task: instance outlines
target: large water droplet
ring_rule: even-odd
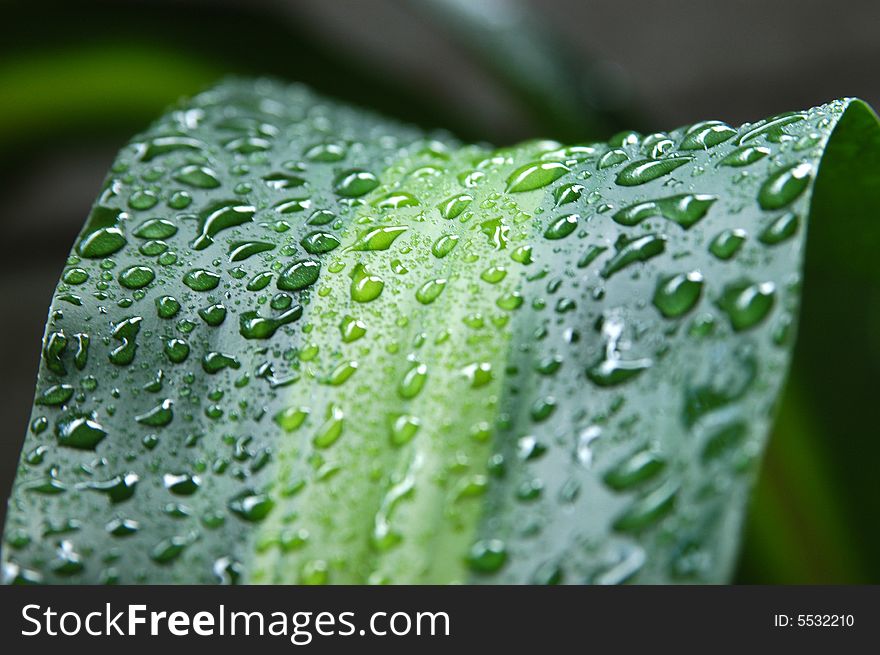
[[[68,420],[60,421],[57,427],[57,440],[60,445],[78,449],[93,450],[107,436],[107,432],[97,421],[90,417],[76,417]]]
[[[694,158],[687,156],[681,156],[655,160],[642,160],[634,162],[628,165],[618,173],[615,179],[616,183],[622,186],[632,186],[641,185],[667,175],[690,161]]]
[[[697,271],[691,271],[666,278],[660,281],[655,291],[653,302],[657,308],[666,318],[677,318],[693,309],[700,297],[703,285],[703,275]]]
[[[606,264],[601,273],[602,277],[607,278],[633,264],[646,261],[664,252],[666,239],[663,235],[650,234],[632,240],[625,243]]]
[[[627,226],[634,226],[651,217],[659,215],[680,225],[687,230],[704,217],[713,203],[718,199],[714,196],[703,194],[680,194],[659,199],[640,202],[629,206],[615,213],[612,218],[618,223]]]
[[[300,260],[291,264],[280,273],[276,284],[279,289],[291,291],[296,291],[304,289],[312,285],[318,280],[320,273],[320,263],[315,260]]]
[[[759,190],[758,201],[761,207],[765,209],[779,209],[788,205],[800,196],[809,185],[813,167],[808,163],[798,163],[784,168],[774,173],[767,179]]]
[[[565,165],[558,162],[534,162],[520,167],[509,176],[507,182],[507,191],[512,193],[529,191],[543,187],[549,184],[571,170]]]
[[[739,281],[726,286],[717,304],[727,315],[734,330],[740,331],[754,327],[768,315],[773,307],[775,300],[775,286],[771,281],[757,284],[747,281]]]

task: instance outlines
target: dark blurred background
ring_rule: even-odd
[[[30,410],[40,342],[50,296],[65,258],[117,150],[177,98],[194,93],[227,74],[266,74],[307,83],[323,92],[428,127],[444,127],[463,138],[503,144],[538,135],[575,141],[605,138],[621,128],[666,129],[701,119],[718,118],[736,124],[854,94],[880,106],[880,1],[865,0],[831,3],[816,0],[642,1],[532,0],[251,0],[73,1],[59,2],[3,2],[0,29],[0,185],[3,249],[0,296],[8,309],[0,327],[3,369],[0,411],[6,444],[0,467],[0,493],[7,495]],[[836,530],[833,519],[809,517],[807,526],[783,527],[763,508],[784,505],[790,490],[766,469],[756,499],[738,582],[855,582],[872,575],[837,563],[839,552],[788,558],[785,549],[816,532]],[[806,470],[819,489],[810,492],[822,503],[822,482]],[[848,549],[845,538],[827,548]],[[768,467],[779,465],[771,450]]]

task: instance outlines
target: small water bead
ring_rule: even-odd
[[[343,384],[357,371],[358,365],[357,361],[348,361],[340,364],[332,370],[326,379],[326,383],[332,386],[339,386]]]
[[[344,172],[337,176],[334,182],[334,190],[339,196],[347,198],[354,198],[363,196],[378,187],[380,183],[377,177],[369,171],[357,169],[353,169]]]
[[[725,123],[718,121],[705,121],[692,125],[687,131],[679,146],[679,150],[699,150],[711,148],[730,139],[738,133],[735,130]]]
[[[646,261],[663,253],[665,249],[666,238],[662,235],[649,234],[626,242],[605,265],[601,272],[602,278],[607,278],[633,264]]]
[[[559,162],[535,162],[519,167],[507,178],[507,192],[514,193],[529,191],[544,187],[571,171],[569,167]]]
[[[655,160],[641,160],[633,162],[621,170],[615,178],[617,184],[623,186],[634,186],[641,185],[665,176],[693,160],[691,156],[681,156]]]
[[[744,146],[735,150],[720,160],[719,166],[742,167],[750,165],[762,159],[770,154],[770,149],[762,146]]]
[[[226,308],[221,303],[217,303],[198,310],[198,314],[207,325],[214,327],[221,325],[225,320],[227,312]]]
[[[151,257],[157,256],[167,251],[169,246],[166,242],[159,240],[150,240],[141,244],[138,249],[140,253],[146,256]]]
[[[154,546],[150,553],[151,559],[158,564],[163,565],[170,564],[179,558],[195,538],[191,535],[181,536],[180,534],[172,537],[161,540]]]
[[[551,396],[545,396],[547,397],[538,398],[533,404],[530,410],[530,417],[533,422],[542,422],[550,417],[557,407],[557,402],[555,398]]]
[[[360,262],[353,270],[350,291],[351,298],[357,302],[365,303],[374,300],[381,294],[384,287],[384,281],[380,277],[369,272]]]
[[[300,242],[303,248],[310,254],[316,255],[326,253],[332,251],[340,245],[339,239],[332,233],[321,231],[316,231],[305,236]]]
[[[109,433],[92,417],[75,417],[70,419],[59,421],[56,427],[56,434],[59,445],[84,450],[94,450],[97,446]]]
[[[645,138],[641,145],[641,153],[651,159],[657,159],[662,158],[670,154],[675,149],[675,142],[665,134],[661,133],[655,133]]]
[[[671,512],[674,507],[678,492],[678,486],[672,482],[668,482],[633,502],[631,506],[614,521],[613,528],[620,532],[639,532],[654,524]]]
[[[625,226],[634,226],[651,217],[659,215],[682,226],[684,229],[688,229],[704,218],[717,197],[706,194],[679,194],[669,197],[640,202],[621,209],[612,216],[614,221]]]
[[[190,347],[186,341],[178,338],[167,339],[164,345],[164,350],[165,354],[172,363],[181,363],[187,359],[190,351]]]
[[[212,189],[220,187],[221,183],[217,175],[216,171],[206,166],[202,166],[195,164],[190,164],[183,166],[175,171],[172,176],[174,180],[201,189]]]
[[[417,417],[407,414],[395,414],[390,416],[390,426],[389,430],[391,443],[393,446],[400,447],[410,442],[416,435],[421,425],[421,421]]]
[[[505,543],[498,539],[486,539],[477,542],[471,546],[467,556],[466,561],[470,569],[477,573],[484,574],[493,573],[501,569],[507,561],[508,555]]]
[[[274,507],[275,503],[268,495],[248,489],[235,496],[228,502],[227,506],[230,511],[242,519],[249,522],[259,522],[265,519]]]
[[[180,503],[166,503],[162,509],[163,512],[169,516],[176,519],[186,519],[192,515],[192,509],[187,505]]]
[[[329,163],[341,161],[346,155],[346,149],[344,145],[339,143],[324,143],[315,145],[307,149],[305,153],[305,158],[311,161]]]
[[[326,421],[319,428],[314,437],[312,442],[315,447],[321,449],[328,448],[338,441],[341,437],[343,433],[345,424],[345,416],[343,410],[335,404],[331,404],[328,408]]]
[[[149,162],[158,157],[177,151],[198,151],[205,148],[205,144],[198,140],[190,137],[178,136],[161,136],[155,138],[148,143],[139,145],[140,154],[139,159],[144,162]]]
[[[69,341],[67,337],[63,331],[55,331],[46,335],[44,339],[43,358],[48,368],[55,373],[61,375],[65,375],[67,370],[61,358],[62,354],[66,351]]]
[[[461,370],[469,381],[472,388],[481,388],[489,384],[493,379],[492,364],[488,362],[478,362],[466,366]]]
[[[408,230],[407,226],[385,226],[383,227],[371,228],[363,231],[354,243],[347,250],[362,251],[383,251],[388,249],[398,237]]]
[[[231,368],[236,369],[240,368],[240,363],[234,356],[219,352],[213,351],[206,354],[202,360],[202,367],[205,372],[209,374],[215,374],[227,368]]]
[[[285,200],[273,206],[275,210],[282,214],[288,214],[301,212],[311,208],[312,204],[311,200],[299,198]]]
[[[283,292],[274,295],[270,301],[270,306],[273,310],[282,311],[290,308],[293,302],[293,297],[289,294]]]
[[[510,227],[501,216],[492,219],[484,221],[480,224],[481,231],[486,235],[488,244],[498,250],[505,249],[509,240]]]
[[[726,313],[734,330],[741,331],[754,327],[766,318],[775,304],[775,286],[772,282],[754,283],[744,280],[729,284],[725,287],[717,302],[718,306]]]
[[[629,159],[629,155],[624,150],[618,149],[613,149],[603,155],[598,162],[598,167],[600,170],[612,167],[621,163]]]
[[[413,362],[410,367],[404,375],[398,387],[398,393],[402,399],[408,400],[416,397],[422,390],[425,384],[427,378],[428,372],[427,366],[418,362]]]
[[[130,289],[140,289],[150,284],[155,278],[155,274],[153,270],[147,266],[137,265],[126,268],[120,273],[118,279],[121,285]]]
[[[166,399],[146,412],[135,417],[136,422],[152,427],[163,427],[169,424],[173,419],[173,400]]]
[[[483,270],[480,275],[481,279],[486,282],[492,284],[496,284],[502,281],[507,275],[507,270],[501,266],[492,266]]]
[[[555,240],[562,239],[574,232],[578,225],[579,218],[579,214],[571,214],[557,219],[545,230],[544,237],[551,240]]]
[[[39,395],[35,400],[35,404],[49,406],[63,405],[74,395],[74,386],[67,384],[56,384],[50,386]]]
[[[225,148],[230,151],[242,155],[251,155],[269,150],[273,143],[267,139],[255,136],[247,136],[232,139],[225,144]]]
[[[275,245],[271,243],[258,241],[235,241],[230,243],[228,252],[229,260],[232,263],[243,261],[257,254],[274,249]]]
[[[709,462],[735,450],[738,446],[744,442],[749,432],[748,426],[744,421],[735,420],[724,422],[712,428],[706,436],[704,445],[700,456],[704,462]]]
[[[263,176],[262,179],[269,188],[276,190],[282,190],[300,187],[306,184],[306,180],[298,175],[282,172],[274,172]]]
[[[712,254],[719,259],[724,260],[730,259],[736,255],[743,245],[748,235],[743,229],[726,229],[716,235],[710,244],[709,249]]]
[[[666,468],[666,461],[655,452],[648,449],[638,451],[619,462],[603,475],[603,481],[611,488],[617,491],[626,491],[656,477]]]
[[[780,209],[790,204],[802,194],[808,188],[812,175],[812,165],[805,162],[788,166],[772,174],[759,189],[758,202],[763,209]]]
[[[80,241],[77,247],[77,251],[83,258],[94,259],[105,257],[118,251],[126,245],[127,241],[121,229],[116,226],[100,228],[84,236]]]
[[[337,218],[335,214],[328,210],[319,210],[314,212],[306,222],[310,225],[319,226],[327,225],[333,223]]]
[[[79,285],[85,283],[89,278],[88,272],[84,269],[74,267],[76,268],[71,268],[65,271],[62,278],[65,283],[73,285]]]
[[[759,241],[767,245],[776,245],[787,240],[796,234],[799,226],[799,215],[793,212],[786,212],[771,223],[759,234]]]
[[[459,194],[447,199],[438,205],[438,208],[442,217],[449,220],[456,218],[460,215],[470,206],[473,201],[473,197],[468,194]]]
[[[31,466],[37,466],[43,463],[45,456],[49,451],[48,447],[44,445],[43,446],[39,446],[29,452],[24,460]]]
[[[330,577],[328,564],[323,560],[318,559],[308,561],[303,566],[299,578],[299,584],[314,586],[325,585],[329,583]]]
[[[620,385],[633,379],[651,367],[653,363],[651,359],[645,358],[630,360],[623,360],[617,357],[605,357],[587,371],[587,378],[599,387],[611,387]]]
[[[288,407],[276,414],[273,418],[274,422],[283,430],[287,433],[291,433],[299,429],[308,417],[310,413],[309,409],[305,407]]]
[[[185,285],[195,291],[202,292],[215,289],[219,285],[220,279],[220,275],[204,269],[193,269],[184,275],[182,280]]]
[[[430,304],[438,298],[445,288],[448,280],[442,278],[438,278],[424,283],[416,292],[416,299],[422,304]]]
[[[117,518],[112,520],[105,525],[105,530],[107,532],[115,537],[125,537],[130,536],[138,532],[140,528],[140,524],[136,521],[131,519]]]
[[[516,493],[516,497],[519,501],[526,502],[534,501],[540,498],[543,492],[544,486],[543,481],[537,478],[533,478],[522,482],[517,488]]]
[[[449,234],[439,237],[432,246],[432,254],[438,258],[442,258],[453,252],[459,241],[459,236],[454,234]]]
[[[635,131],[629,130],[623,130],[612,135],[608,140],[608,144],[613,147],[620,147],[636,145],[641,141],[641,134]]]
[[[169,319],[174,317],[180,311],[181,307],[180,303],[173,297],[168,295],[157,297],[155,302],[158,316],[163,319]]]
[[[583,185],[575,183],[561,186],[556,189],[553,194],[556,206],[559,206],[574,202],[580,199],[585,188]]]
[[[350,343],[359,339],[365,335],[367,330],[366,326],[362,321],[358,320],[351,316],[344,316],[340,324],[340,330],[343,343]]]
[[[143,189],[134,192],[129,196],[128,203],[129,207],[136,210],[145,210],[150,209],[156,205],[159,199],[157,193],[151,190]]]
[[[172,237],[177,233],[178,229],[176,225],[169,220],[156,218],[143,221],[134,232],[135,236],[145,239],[166,239]]]
[[[257,209],[250,205],[241,204],[237,201],[222,201],[209,206],[199,214],[199,232],[196,238],[192,243],[192,247],[196,250],[202,250],[214,243],[214,239],[218,233],[251,221]]]
[[[701,295],[704,282],[702,274],[696,270],[661,279],[658,284],[653,297],[653,305],[667,318],[677,318],[692,310],[698,302]]]
[[[532,261],[532,247],[527,245],[517,247],[511,253],[511,259],[516,262],[522,264],[530,264]]]
[[[517,291],[513,291],[504,294],[496,300],[496,305],[503,310],[512,311],[517,309],[522,305],[524,301],[521,293]]]
[[[181,210],[186,208],[192,203],[192,197],[187,191],[175,191],[170,197],[167,204],[171,208]]]
[[[270,339],[280,327],[294,322],[301,318],[303,311],[302,305],[296,305],[274,317],[262,317],[255,311],[245,311],[240,316],[240,334],[247,339]]]
[[[247,291],[258,291],[263,289],[270,284],[273,276],[272,271],[264,271],[256,274],[247,282],[246,287]]]
[[[785,133],[783,129],[786,126],[804,120],[807,115],[800,113],[787,113],[767,120],[760,123],[754,127],[748,130],[737,139],[736,143],[738,145],[764,137],[771,141],[779,141]]]
[[[398,209],[408,207],[419,206],[420,202],[416,197],[409,193],[404,191],[394,191],[383,196],[377,200],[373,201],[372,205],[380,209]]]
[[[136,339],[141,327],[142,317],[132,317],[123,320],[114,325],[111,335],[113,339],[120,342],[120,345],[112,349],[108,356],[112,363],[121,366],[126,366],[132,363],[135,356],[137,348]]]
[[[195,493],[201,487],[202,481],[201,476],[185,473],[176,474],[172,473],[166,473],[163,477],[163,486],[172,493],[181,496],[189,496]]]
[[[73,544],[69,541],[65,540],[61,541],[56,551],[56,558],[51,565],[53,572],[61,576],[69,577],[81,572],[85,569],[85,565],[82,560],[82,556],[73,550]]]

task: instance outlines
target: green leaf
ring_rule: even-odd
[[[844,101],[734,129],[715,122],[655,135],[622,134],[609,143],[568,147],[544,140],[496,150],[430,135],[318,98],[305,89],[262,81],[230,81],[173,110],[120,153],[62,275],[47,325],[33,415],[10,505],[3,551],[9,579],[20,582],[614,582],[725,581],[734,563],[745,504],[791,355],[806,221],[814,183],[817,207],[858,208],[861,196],[846,193],[860,147],[877,145],[876,118],[860,101]],[[219,187],[179,173],[206,168]],[[731,154],[744,146],[766,149],[759,159]]]

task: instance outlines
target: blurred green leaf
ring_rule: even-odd
[[[880,140],[875,113],[858,102],[844,115],[822,159],[821,173],[812,198],[801,313],[791,376],[752,509],[741,578],[743,582],[835,583],[880,581],[880,563],[875,555],[880,549],[880,447],[875,410],[876,382],[880,377],[880,272],[877,255],[880,250]]]
[[[102,125],[106,127],[143,123],[179,97],[195,93],[221,75],[222,69],[206,60],[152,44],[134,44],[121,42],[87,46],[63,51],[5,57],[0,62],[0,152],[6,151],[26,134],[41,137],[56,135],[87,126]]]
[[[576,56],[569,43],[551,31],[541,15],[526,3],[515,0],[499,0],[488,2],[472,2],[468,0],[409,0],[409,5],[435,19],[468,52],[511,92],[512,100],[522,104],[530,113],[538,132],[548,137],[569,140],[580,140],[606,136],[625,128],[639,128],[638,121],[627,80],[622,73],[605,63]]]

